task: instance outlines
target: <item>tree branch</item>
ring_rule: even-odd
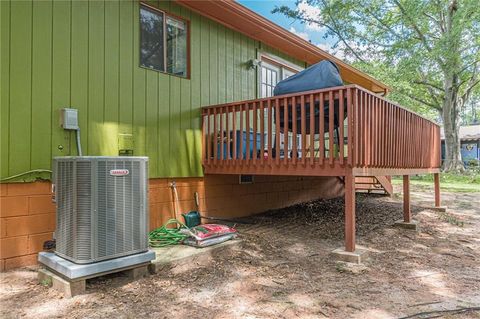
[[[402,90],[398,90],[397,88],[397,90],[399,93],[404,95],[413,100],[440,111],[442,110],[441,106],[438,105],[430,102],[428,102],[414,95],[408,93]]]
[[[426,38],[417,25],[413,20],[407,13],[405,9],[400,3],[400,2],[396,0],[392,0],[397,6],[410,23],[410,24],[413,29],[417,34],[424,47],[425,47],[428,52],[431,52],[432,50]]]
[[[403,41],[403,37],[399,35],[396,31],[386,24],[376,15],[370,10],[368,8],[365,8],[366,13],[370,14],[377,22],[379,22],[383,29],[388,31],[393,35],[399,39],[402,39]]]
[[[317,25],[325,27],[328,29],[338,37],[340,41],[341,42],[350,50],[359,61],[366,63],[366,61],[351,47],[343,36],[333,27],[325,23],[320,22],[316,20],[306,18],[302,16],[299,16],[296,18],[300,19],[305,22],[314,23],[319,24]]]
[[[424,85],[429,87],[433,88],[442,92],[444,92],[446,91],[442,88],[432,83],[430,83],[426,81],[415,81],[412,83]]]
[[[410,23],[410,25],[418,36],[418,38],[426,50],[430,53],[432,53],[432,49],[428,43],[428,41],[417,25],[414,21],[408,14],[404,7],[402,6],[398,0],[393,0],[393,1],[397,6],[405,17]],[[438,58],[434,58],[439,64],[442,68],[444,68],[444,64],[442,60]]]

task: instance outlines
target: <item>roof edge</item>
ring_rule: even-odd
[[[343,77],[349,82],[361,85],[374,92],[387,92],[390,90],[387,85],[336,57],[289,31],[233,0],[203,0],[199,1],[191,0],[173,0],[178,4],[213,20],[231,29],[233,29],[263,43],[276,48],[288,55],[311,64],[327,59],[336,63],[344,74]],[[256,26],[254,33],[252,30],[252,24]],[[229,19],[227,18],[235,15],[236,19]],[[224,15],[219,14],[222,10]]]

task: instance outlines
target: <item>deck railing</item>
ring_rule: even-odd
[[[327,170],[329,166],[344,167],[388,168],[436,168],[440,166],[440,138],[438,125],[379,96],[355,85],[344,86],[272,97],[204,107],[202,110],[203,164],[207,172],[210,168],[235,167],[239,169],[227,169],[231,173],[253,172],[246,167],[255,167],[255,173],[271,173],[270,168],[275,167],[277,173],[287,166],[290,175],[296,172],[290,168],[300,166]]]

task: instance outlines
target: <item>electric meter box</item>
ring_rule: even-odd
[[[67,108],[63,108],[61,109],[60,110],[60,125],[63,129],[68,130],[77,130],[79,129],[78,122],[78,111],[77,109]]]

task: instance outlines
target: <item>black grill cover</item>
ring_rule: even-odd
[[[286,79],[279,82],[274,89],[274,95],[278,95],[295,93],[331,87],[342,86],[343,82],[340,76],[338,68],[333,62],[326,60],[318,63]],[[292,130],[292,108],[289,104],[288,125],[284,124],[284,109],[280,107],[280,127],[282,131]],[[324,101],[324,132],[329,132],[329,101]],[[337,129],[339,125],[339,99],[334,99],[334,129]],[[317,102],[314,109],[315,122],[314,133],[319,134],[319,103]],[[301,131],[301,106],[297,101],[295,109],[297,120],[297,133]],[[305,103],[306,125],[306,132],[310,135],[310,103]],[[344,108],[344,118],[346,118],[346,105]]]
[[[338,67],[332,61],[325,60],[311,66],[306,69],[279,82],[274,89],[274,95],[280,95],[300,92],[314,90],[331,87],[342,86],[343,82],[340,76]]]

